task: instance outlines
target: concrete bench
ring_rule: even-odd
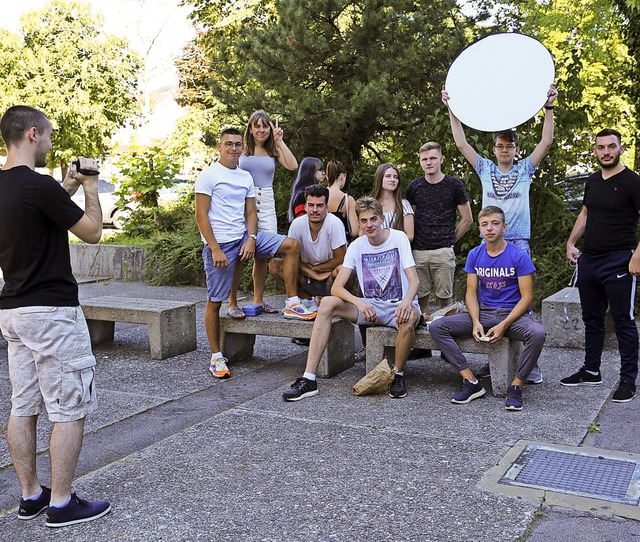
[[[491,380],[494,396],[506,396],[507,391],[514,377],[518,357],[520,353],[521,343],[517,341],[513,341],[505,337],[495,343],[479,342],[472,338],[457,338],[456,342],[464,353],[487,354],[491,373]],[[366,365],[366,373],[371,370],[385,357],[392,362],[395,357],[395,349],[397,330],[393,328],[378,326],[369,326],[367,330]],[[416,331],[414,348],[438,349],[426,327],[420,326]]]
[[[163,359],[194,350],[196,349],[196,317],[195,304],[175,301],[104,296],[81,300],[81,306],[85,316],[93,345],[114,340],[115,322],[147,324],[152,359]]]
[[[253,356],[256,335],[305,338],[310,338],[314,322],[284,319],[283,314],[267,314],[263,313],[255,317],[248,317],[242,320],[234,319],[225,314],[220,314],[221,332],[221,346],[224,356],[231,361],[237,361],[247,359]],[[334,318],[331,324],[331,333],[329,342],[319,364],[317,377],[328,378],[353,366],[355,346],[353,325],[349,322],[339,318]]]
[[[585,332],[578,289],[574,287],[567,287],[544,299],[542,303],[542,323],[547,334],[545,342],[545,346],[581,349],[585,349]],[[618,346],[613,322],[608,310],[605,319],[605,349],[617,349]]]

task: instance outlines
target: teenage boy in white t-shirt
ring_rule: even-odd
[[[295,239],[300,243],[301,261],[299,269],[298,280],[300,286],[298,292],[303,304],[312,310],[317,311],[317,307],[314,298],[331,295],[331,286],[337,272],[337,268],[343,263],[346,251],[346,236],[343,223],[335,216],[327,212],[327,203],[329,196],[329,189],[319,184],[312,184],[305,189],[305,204],[306,214],[297,218],[291,223],[288,234],[289,238]],[[283,260],[279,258],[274,258],[269,265],[269,271],[279,282],[283,282]]]
[[[283,395],[284,401],[295,401],[318,394],[316,374],[320,359],[329,341],[332,318],[337,316],[359,325],[381,325],[398,328],[395,358],[396,374],[389,390],[391,398],[401,398],[407,395],[403,372],[404,367],[415,338],[415,329],[419,322],[420,310],[417,299],[418,279],[408,237],[402,231],[382,229],[383,211],[379,201],[366,195],[356,201],[355,208],[360,227],[364,234],[348,246],[344,262],[333,284],[330,296],[323,299],[313,328],[305,372]],[[364,297],[356,297],[347,290],[345,286],[355,271]]]
[[[203,256],[207,282],[207,303],[205,311],[205,326],[211,350],[210,371],[217,378],[227,378],[231,375],[227,365],[228,360],[221,354],[219,312],[223,301],[228,298],[231,290],[234,272],[240,270],[241,263],[254,257],[270,257],[278,253],[284,256],[284,280],[288,298],[283,312],[285,317],[290,319],[313,320],[316,312],[310,311],[301,304],[296,293],[300,248],[298,242],[285,236],[267,232],[257,232],[257,219],[254,184],[251,175],[237,166],[243,150],[243,137],[239,130],[230,128],[223,131],[217,146],[220,156],[217,162],[202,171],[195,184],[196,220],[204,243]]]

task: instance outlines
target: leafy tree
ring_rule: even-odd
[[[140,62],[137,55],[131,51],[126,40],[104,35],[101,30],[102,18],[93,14],[88,4],[72,0],[53,0],[42,9],[25,14],[21,20],[22,26],[19,38],[3,31],[0,41],[0,74],[0,100],[3,108],[20,102],[42,109],[50,118],[55,130],[52,139],[53,151],[50,155],[50,166],[61,165],[64,173],[67,164],[79,154],[97,157],[103,156],[110,145],[110,138],[118,128],[126,125],[138,112],[137,93],[137,80],[140,69]]]
[[[385,159],[390,138],[400,147],[399,156],[409,148],[413,158],[420,141],[435,128],[429,119],[434,107],[439,101],[439,90],[453,55],[467,43],[467,33],[475,33],[474,21],[460,12],[454,0],[419,1],[397,0],[262,0],[220,3],[190,0],[194,7],[193,18],[205,30],[196,43],[202,50],[189,52],[198,60],[198,71],[181,71],[186,102],[208,104],[214,96],[228,118],[243,124],[254,109],[264,109],[281,118],[287,130],[288,142],[299,156],[337,157],[348,163],[351,169],[358,167],[365,151],[380,159]],[[199,90],[206,80],[212,92],[205,96]],[[204,56],[210,63],[204,70]]]

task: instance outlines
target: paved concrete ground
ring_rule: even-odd
[[[1,540],[132,541],[306,541],[331,542],[364,541],[563,541],[580,539],[584,542],[640,540],[640,522],[579,512],[491,492],[477,487],[482,477],[520,438],[555,444],[591,446],[640,454],[638,399],[623,405],[608,402],[617,381],[618,353],[607,351],[603,365],[604,385],[594,389],[566,389],[557,380],[580,367],[581,351],[545,348],[541,361],[546,382],[525,389],[525,410],[519,413],[504,411],[504,400],[488,395],[468,405],[453,405],[449,400],[460,384],[452,369],[438,357],[408,362],[409,395],[401,401],[386,396],[353,397],[351,387],[364,373],[363,363],[319,385],[320,395],[294,404],[281,401],[281,393],[303,370],[306,350],[283,338],[257,338],[255,358],[231,366],[233,378],[216,382],[207,372],[208,348],[203,328],[204,289],[188,287],[154,287],[139,283],[110,282],[81,285],[81,297],[116,295],[127,297],[153,297],[198,302],[198,351],[163,360],[150,360],[145,326],[117,324],[115,343],[96,347],[100,410],[87,420],[86,437],[73,489],[86,499],[110,498],[114,511],[100,520],[59,530],[46,529],[43,516],[25,523],[15,518],[20,492],[9,458],[5,429],[10,395],[5,346],[0,346],[0,528]],[[37,439],[43,483],[48,482],[46,440],[50,425],[42,418]],[[483,364],[481,355],[470,358],[475,368]],[[600,432],[588,433],[593,421],[599,422]]]

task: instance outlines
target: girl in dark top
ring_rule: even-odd
[[[344,186],[346,182],[346,169],[341,162],[334,160],[330,160],[326,167],[326,179],[330,194],[328,202],[328,211],[338,217],[345,226],[347,241],[358,236],[359,227],[357,216],[355,212],[355,202],[354,198],[343,191]]]
[[[304,192],[305,188],[313,184],[318,184],[324,177],[325,173],[322,161],[314,157],[306,157],[301,161],[298,173],[292,187],[292,196],[290,202],[288,214],[289,223],[296,218],[305,214],[305,199]]]

